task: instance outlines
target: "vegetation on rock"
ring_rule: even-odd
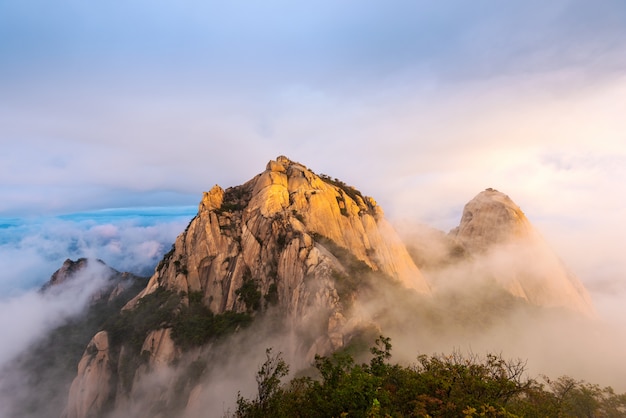
[[[201,346],[211,341],[234,332],[237,328],[246,326],[251,323],[252,318],[249,314],[227,311],[221,314],[214,314],[202,301],[202,296],[201,292],[190,292],[188,297],[189,305],[181,308],[172,325],[172,339],[178,346],[184,349],[188,349],[195,346]]]
[[[248,312],[254,312],[259,310],[261,306],[261,299],[262,295],[259,289],[256,281],[252,278],[251,273],[248,268],[243,275],[243,283],[241,287],[234,292],[238,297],[245,305]]]

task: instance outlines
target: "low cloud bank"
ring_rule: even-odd
[[[84,310],[89,299],[96,291],[105,285],[109,272],[105,265],[95,262],[89,262],[86,268],[75,275],[73,279],[51,288],[44,292],[33,289],[11,298],[0,301],[0,333],[3,339],[3,343],[0,347],[0,369],[8,363],[17,355],[24,351],[39,338],[45,336],[48,331],[60,325],[68,319],[78,314]]]
[[[182,232],[195,213],[195,207],[177,207],[171,208],[126,209],[108,210],[62,216],[31,219],[0,219],[2,234],[0,238],[0,300],[17,295],[29,288],[41,286],[50,276],[68,258],[75,259],[83,257],[101,259],[110,266],[120,271],[127,271],[138,275],[149,276],[158,262],[169,249],[178,234]]]

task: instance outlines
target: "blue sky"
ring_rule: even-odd
[[[622,216],[626,203],[626,123],[623,116],[626,99],[626,5],[620,1],[445,1],[320,1],[315,2],[105,1],[0,1],[0,217],[30,219],[111,208],[196,205],[203,192],[217,183],[225,187],[239,184],[263,170],[267,161],[283,153],[319,172],[343,179],[379,201],[391,219],[413,219],[447,230],[457,224],[463,204],[486,187],[498,188],[518,203],[575,272],[601,295],[625,289],[626,264],[622,260],[626,231]]]

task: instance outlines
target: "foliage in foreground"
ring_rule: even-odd
[[[419,356],[416,365],[404,366],[389,363],[391,346],[390,339],[381,336],[370,350],[373,356],[369,364],[356,364],[351,356],[345,353],[336,353],[329,357],[316,357],[314,365],[319,376],[316,380],[309,377],[294,378],[285,387],[280,380],[288,374],[289,369],[279,353],[273,356],[269,348],[266,353],[267,359],[257,373],[258,395],[253,401],[238,395],[236,417],[467,417],[626,417],[626,394],[615,394],[613,390],[564,377],[542,384],[525,376],[525,361],[508,361],[491,354],[482,359],[475,356],[465,357],[458,353],[448,356]]]

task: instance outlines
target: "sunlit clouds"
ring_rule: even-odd
[[[488,186],[510,195],[592,293],[599,312],[614,313],[616,304],[607,295],[625,293],[626,264],[621,253],[625,247],[626,163],[624,108],[626,101],[626,6],[617,0],[593,4],[581,1],[467,2],[318,2],[311,4],[277,1],[249,4],[186,1],[169,4],[141,1],[88,4],[73,2],[6,2],[0,6],[0,157],[0,217],[46,219],[41,224],[0,229],[0,290],[42,282],[66,257],[96,256],[122,271],[152,266],[189,219],[145,226],[132,223],[84,223],[52,218],[60,214],[113,208],[194,205],[216,183],[224,187],[240,184],[264,169],[266,161],[282,154],[315,170],[341,179],[378,200],[390,219],[423,222],[446,231],[458,224],[463,205]]]

